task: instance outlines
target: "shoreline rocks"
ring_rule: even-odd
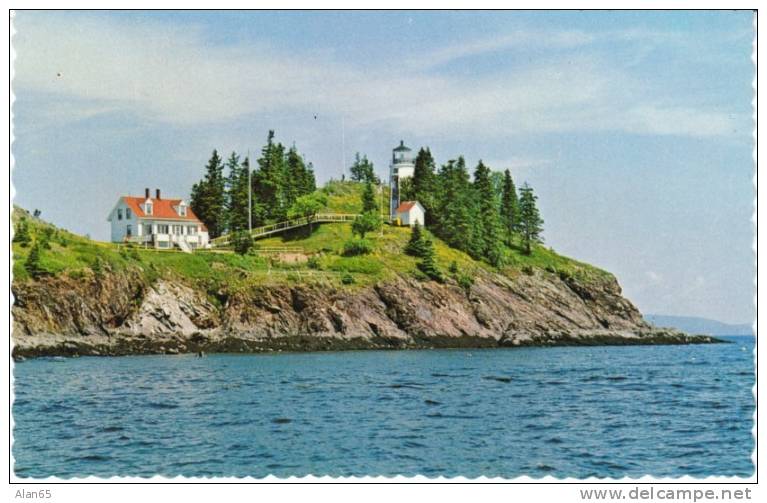
[[[244,290],[224,293],[225,302],[209,298],[205,291],[180,279],[160,279],[147,286],[137,274],[128,271],[109,274],[97,282],[72,279],[64,276],[13,285],[13,357],[60,356],[109,356],[139,354],[182,354],[189,353],[357,350],[505,347],[684,344],[724,342],[709,336],[691,336],[675,330],[654,328],[645,322],[637,309],[621,295],[620,287],[612,276],[587,281],[541,271],[514,277],[486,272],[477,275],[470,295],[451,280],[444,284],[400,276],[382,283],[348,289],[310,284],[256,285]]]

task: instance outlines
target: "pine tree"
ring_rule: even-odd
[[[358,151],[355,155],[355,160],[350,169],[352,181],[378,184],[380,182],[374,171],[374,164],[368,160],[367,156],[363,155],[361,156]]]
[[[436,202],[435,223],[435,233],[452,247],[471,253],[475,257],[481,256],[471,248],[474,241],[473,230],[476,211],[473,191],[463,157],[460,157],[456,160],[450,160],[447,164],[442,166],[438,175],[438,188]]]
[[[33,278],[37,278],[45,274],[46,272],[41,263],[41,252],[39,244],[35,242],[31,249],[29,254],[24,264],[24,267],[28,274]]]
[[[379,206],[376,199],[373,184],[370,182],[366,182],[361,196],[362,202],[362,213],[366,213],[371,212],[375,214],[379,212]]]
[[[12,241],[15,243],[19,243],[22,247],[26,247],[31,242],[31,238],[29,230],[29,225],[26,218],[22,218],[18,223],[15,230],[14,236]]]
[[[519,202],[520,230],[523,242],[525,254],[530,255],[532,251],[532,243],[538,243],[542,242],[543,222],[536,204],[537,197],[534,193],[532,189],[526,182],[520,190]]]
[[[307,166],[303,158],[298,152],[294,144],[288,151],[286,155],[285,164],[286,174],[284,178],[284,184],[285,204],[289,207],[300,197],[316,190],[314,176],[311,164]]]
[[[417,257],[424,257],[428,252],[427,248],[428,248],[430,242],[420,224],[416,221],[415,225],[411,228],[411,236],[404,250],[406,254]]]
[[[435,163],[429,148],[421,148],[416,156],[415,163],[414,174],[412,178],[412,199],[419,201],[424,208],[425,212],[425,225],[430,226],[435,222],[435,218],[434,213],[436,209],[437,185],[437,181],[435,171]]]
[[[258,160],[259,169],[252,175],[254,199],[258,200],[257,213],[254,219],[260,225],[267,221],[280,221],[286,218],[288,208],[285,190],[285,180],[286,176],[284,147],[279,143],[274,143],[274,130],[269,130],[267,144],[263,147],[261,156]]]
[[[206,173],[203,179],[193,185],[191,196],[191,207],[193,211],[208,228],[211,237],[216,237],[225,231],[226,223],[226,190],[221,159],[215,149],[206,167]]]
[[[248,181],[249,161],[247,157],[241,164],[236,153],[232,152],[226,164],[228,170],[227,185],[228,189],[227,194],[227,226],[229,232],[236,232],[248,229]]]
[[[505,169],[502,190],[502,195],[500,211],[501,215],[501,219],[506,235],[507,244],[511,247],[513,235],[519,230],[519,203],[516,188],[509,170]]]
[[[495,191],[490,176],[490,169],[480,160],[475,170],[474,177],[474,188],[477,196],[478,218],[476,229],[474,246],[478,249],[481,256],[487,259],[492,265],[499,265],[501,258],[501,242],[499,214],[497,209]]]
[[[444,277],[441,271],[436,264],[435,255],[432,241],[427,238],[423,238],[422,250],[420,256],[421,260],[416,265],[419,270],[431,279],[440,282],[444,282]]]

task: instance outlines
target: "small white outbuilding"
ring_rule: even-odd
[[[424,224],[425,210],[421,204],[417,201],[403,201],[396,210],[396,218],[399,219],[400,225],[407,226],[413,226],[416,222],[423,226]]]

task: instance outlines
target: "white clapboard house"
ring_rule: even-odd
[[[161,197],[161,193],[158,188],[154,198],[150,197],[150,191],[147,187],[144,196],[121,196],[106,219],[111,223],[111,242],[131,242],[154,248],[165,249],[177,248],[188,252],[198,248],[207,248],[209,244],[209,237],[207,229],[183,199],[169,199]]]

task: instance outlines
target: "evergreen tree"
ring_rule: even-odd
[[[516,188],[509,170],[505,169],[502,190],[502,195],[500,211],[501,219],[506,235],[506,241],[511,246],[513,234],[517,232],[519,228],[519,203]]]
[[[525,254],[530,255],[532,250],[532,243],[538,243],[542,242],[543,222],[536,205],[537,198],[532,189],[526,182],[520,190],[519,202],[520,230],[523,242]]]
[[[460,157],[456,160],[450,160],[447,164],[442,166],[438,175],[438,188],[436,201],[435,222],[435,233],[452,247],[472,253],[475,257],[479,255],[472,250],[475,207],[473,191],[463,157]]]
[[[29,225],[25,217],[19,220],[19,221],[16,227],[14,235],[12,242],[19,243],[22,247],[26,247],[31,241],[31,238],[29,230]]]
[[[224,232],[226,225],[226,189],[222,161],[215,149],[206,167],[206,173],[203,179],[193,185],[191,196],[191,207],[193,211],[207,227],[212,238],[220,235]]]
[[[422,249],[420,257],[421,259],[416,265],[419,270],[431,279],[440,282],[444,282],[444,277],[436,263],[434,250],[432,241],[427,238],[423,239]]]
[[[362,157],[358,151],[355,155],[355,160],[353,164],[350,168],[351,176],[351,181],[362,182],[367,182],[375,184],[380,183],[378,178],[374,172],[374,166],[364,154]]]
[[[227,196],[227,226],[229,232],[236,232],[248,229],[248,181],[249,161],[247,157],[241,164],[236,153],[232,152],[226,164],[228,170],[227,185],[228,189]]]
[[[411,236],[404,250],[406,254],[417,257],[425,257],[428,252],[428,248],[430,245],[430,241],[426,235],[426,233],[422,228],[420,224],[416,221],[415,225],[411,228]]]
[[[25,269],[32,278],[37,278],[47,273],[41,263],[41,252],[39,244],[35,242],[31,249],[29,254],[24,264]]]
[[[376,199],[374,188],[372,183],[368,181],[365,184],[362,194],[362,213],[366,213],[371,212],[375,214],[379,212],[379,207],[378,203]]]
[[[436,221],[435,217],[437,190],[437,182],[435,170],[435,163],[429,148],[421,148],[416,156],[415,163],[414,174],[412,178],[412,199],[419,201],[424,208],[425,212],[425,225],[430,226]]]
[[[414,190],[413,177],[406,177],[398,180],[399,198],[401,202],[406,201],[410,201],[417,200]]]
[[[286,176],[284,147],[279,143],[274,143],[274,130],[269,130],[267,144],[263,147],[261,156],[258,160],[259,169],[252,175],[254,200],[258,201],[254,215],[254,221],[261,225],[267,221],[278,221],[285,220],[288,209],[285,188],[285,180]]]
[[[307,166],[303,158],[298,152],[295,145],[288,150],[286,155],[285,164],[286,174],[284,180],[284,185],[285,203],[289,209],[298,197],[314,192],[316,190],[314,174],[311,164]]]
[[[481,256],[485,258],[493,265],[499,265],[501,258],[501,239],[500,224],[495,192],[490,176],[490,169],[480,160],[475,170],[474,177],[474,187],[477,198],[477,215],[478,219],[476,228],[474,245]]]

